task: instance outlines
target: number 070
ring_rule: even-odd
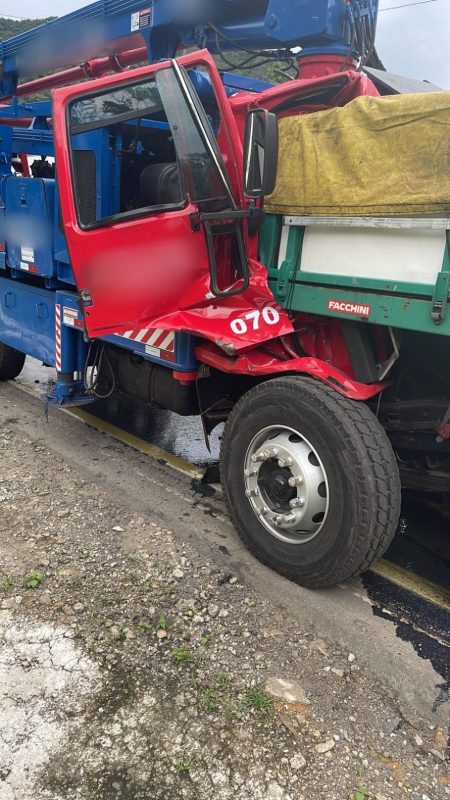
[[[276,325],[280,320],[280,316],[277,310],[271,306],[266,306],[262,311],[256,310],[249,312],[242,318],[233,319],[230,325],[232,332],[237,335],[243,335],[247,333],[249,329],[255,331],[260,330],[261,321],[267,325]]]

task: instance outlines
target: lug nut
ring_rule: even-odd
[[[282,458],[278,460],[278,464],[280,468],[288,467],[292,466],[292,458],[288,457],[286,458]]]
[[[244,475],[247,477],[251,477],[257,475],[258,471],[257,468],[253,468],[251,469],[245,469],[244,471]]]
[[[251,498],[249,497],[254,497],[258,496],[259,492],[260,491],[256,488],[252,489],[247,489],[245,492],[246,497]]]
[[[288,514],[278,515],[274,518],[274,522],[281,527],[285,527],[292,523],[296,521],[296,516],[293,512]]]
[[[255,463],[256,462],[262,462],[270,458],[270,453],[267,451],[259,451],[261,452],[252,455],[251,457],[251,461]]]
[[[289,504],[291,508],[300,508],[304,506],[305,504],[305,499],[303,498],[296,498],[291,500]]]
[[[290,487],[294,487],[303,484],[303,480],[302,476],[294,476],[296,477],[291,477],[288,482]]]
[[[260,512],[262,516],[266,516],[269,512],[270,509],[266,506],[264,506],[263,508],[262,506],[261,512]]]

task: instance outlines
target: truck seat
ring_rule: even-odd
[[[140,176],[139,189],[139,201],[141,207],[180,204],[183,199],[183,195],[178,164],[174,163],[152,164],[145,167]]]

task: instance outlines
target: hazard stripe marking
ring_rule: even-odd
[[[119,337],[125,338],[129,341],[133,341],[146,346],[146,352],[153,352],[149,349],[162,350],[172,354],[175,350],[175,332],[162,329],[149,329],[137,329],[121,334],[114,334]]]
[[[57,372],[61,372],[62,364],[61,339],[61,308],[60,304],[56,304],[55,307],[55,365]]]
[[[169,344],[173,344],[174,338],[174,337],[173,333],[169,333],[160,345],[161,349],[163,350],[167,350],[171,349]]]
[[[161,330],[157,329],[152,332],[149,331],[151,334],[147,340],[146,344],[153,346],[154,346],[161,334]]]

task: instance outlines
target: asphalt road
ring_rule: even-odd
[[[47,426],[39,396],[52,372],[30,361],[16,385],[3,386],[0,391],[27,432],[45,437],[46,446],[63,455],[69,463],[82,464],[87,476],[98,483],[114,489],[130,507],[138,509],[150,503],[167,525],[183,518],[183,537],[216,561],[239,574],[267,597],[290,619],[300,612],[304,621],[305,615],[320,636],[339,643],[369,665],[378,679],[398,696],[400,706],[406,715],[416,711],[432,720],[446,724],[449,716],[450,656],[450,565],[448,525],[438,514],[408,499],[404,507],[405,528],[381,563],[362,578],[330,590],[312,592],[284,579],[260,564],[243,548],[229,520],[220,494],[212,486],[202,487],[199,481],[204,466],[217,460],[218,435],[213,441],[211,454],[205,448],[198,419],[181,419],[165,411],[150,414],[142,404],[112,399],[108,404],[70,413],[51,410]]]

